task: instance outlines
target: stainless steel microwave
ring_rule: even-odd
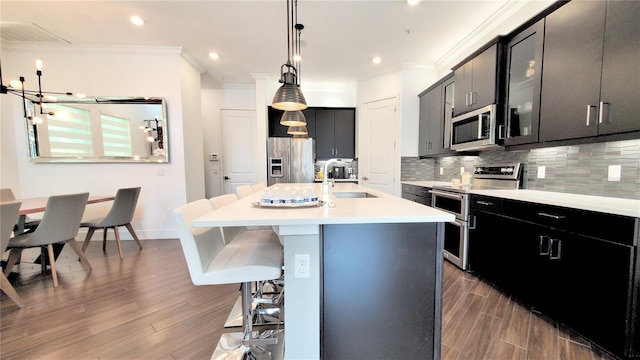
[[[467,151],[484,149],[494,147],[499,147],[496,143],[496,105],[494,104],[452,118],[451,126],[451,149],[458,151]]]

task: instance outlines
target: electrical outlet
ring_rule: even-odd
[[[464,174],[465,172],[465,168],[464,167],[460,167],[460,175]]]
[[[309,272],[310,272],[310,254],[295,254],[295,269],[294,267],[295,272],[294,277],[297,278],[309,278],[310,276]]]
[[[609,165],[608,168],[608,181],[617,182],[621,181],[621,165]]]
[[[443,175],[444,170],[443,167],[440,167],[439,172],[440,175]]]
[[[539,179],[543,179],[545,178],[546,168],[545,166],[538,166],[537,171],[537,178]]]

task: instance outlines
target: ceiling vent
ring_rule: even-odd
[[[18,42],[59,42],[70,43],[70,42],[52,33],[33,23],[9,22],[0,22],[0,37],[2,40]]]

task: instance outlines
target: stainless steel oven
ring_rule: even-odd
[[[474,166],[473,183],[472,187],[452,186],[434,186],[430,192],[432,196],[432,207],[454,214],[456,218],[454,222],[449,222],[445,224],[443,257],[463,270],[467,270],[468,266],[468,238],[470,223],[470,197],[473,190],[478,189],[517,189],[522,187],[524,176],[524,166],[519,163],[506,165],[490,166]]]
[[[445,223],[444,242],[444,250],[443,257],[465,271],[467,268],[468,227],[469,194],[463,193],[458,193],[446,190],[435,189],[431,190],[432,198],[432,207],[448,212],[456,216],[456,221]]]

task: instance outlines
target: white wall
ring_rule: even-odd
[[[200,122],[199,101],[188,100],[184,105],[182,95],[199,94],[199,82],[188,79],[182,81],[181,76],[192,73],[187,64],[182,63],[179,48],[83,47],[79,46],[37,47],[8,47],[3,43],[2,54],[3,80],[7,83],[21,75],[25,76],[27,89],[37,89],[37,79],[35,75],[34,59],[38,58],[44,61],[42,84],[44,91],[74,91],[94,95],[156,96],[167,98],[167,119],[170,162],[165,164],[142,163],[62,164],[35,164],[30,162],[27,154],[20,98],[13,95],[1,95],[2,111],[1,127],[2,143],[0,186],[12,188],[18,197],[26,198],[85,191],[98,195],[113,195],[119,187],[142,186],[133,226],[141,239],[171,238],[177,236],[170,212],[187,201],[187,191],[183,128]],[[110,207],[110,203],[87,206],[85,217],[96,216]]]
[[[418,146],[418,139],[419,103],[417,95],[437,80],[435,68],[429,67],[406,66],[400,69],[362,80],[358,84],[358,103],[360,106],[364,103],[394,97],[398,97],[398,106],[397,113],[400,120],[399,128],[400,134],[400,156],[417,156]]]

